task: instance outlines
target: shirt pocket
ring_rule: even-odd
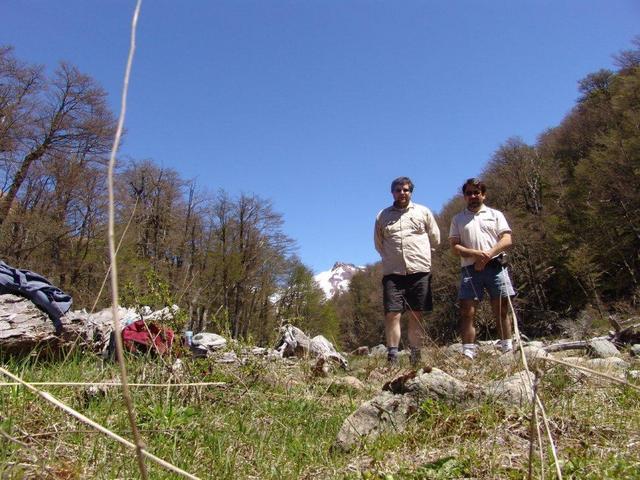
[[[385,239],[386,238],[396,236],[400,233],[402,229],[401,220],[399,219],[389,220],[384,226],[383,229]]]
[[[410,218],[410,219],[408,223],[408,230],[412,233],[417,234],[421,234],[425,233],[425,225],[424,221],[419,218],[414,217]]]
[[[479,222],[481,231],[486,234],[493,236],[496,236],[497,228],[497,219],[493,218],[486,218],[488,219],[483,219]]]

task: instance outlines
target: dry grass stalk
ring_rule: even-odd
[[[14,443],[24,448],[29,448],[29,445],[11,436],[7,433],[4,430],[0,429],[0,436],[1,436],[9,441]]]
[[[529,446],[528,476],[528,480],[532,480],[533,466],[534,442],[533,440],[534,434],[534,427],[537,431],[537,420],[536,405],[535,398],[537,394],[537,389],[539,382],[539,378],[537,374],[536,374],[533,385],[532,402],[532,410],[530,423]],[[542,452],[540,452],[540,453],[542,457]],[[535,435],[538,437],[540,435]]]
[[[97,423],[60,401],[48,392],[42,391],[29,384],[0,366],[0,372],[46,400],[83,423],[96,429],[113,439],[126,446],[132,449],[137,449],[137,445],[127,440],[101,425]],[[143,449],[141,449],[141,454],[158,464],[171,471],[190,479],[199,480],[197,477],[154,455]]]
[[[555,444],[552,435],[544,407],[541,400],[534,390],[533,399],[537,404],[540,410],[554,460],[554,464],[556,468],[556,473],[559,480],[562,480],[562,474],[558,458]],[[521,358],[526,371],[529,381],[533,383],[531,379],[531,372],[530,372],[524,351],[522,339],[519,330],[516,313],[510,297],[507,297],[513,321],[514,332],[517,340]]]
[[[567,362],[555,358],[544,357],[540,358],[545,361],[562,365],[589,373],[609,380],[613,382],[627,386],[637,391],[640,391],[640,387],[637,386],[625,380],[614,377],[605,373],[596,371],[582,366]]]
[[[112,300],[112,312],[114,332],[119,332],[118,303],[118,284],[114,228],[115,218],[113,176],[117,152],[122,134],[126,111],[128,87],[135,48],[136,30],[141,4],[141,0],[137,0],[132,20],[130,48],[125,73],[121,104],[121,109],[113,145],[111,152],[108,171],[109,217],[108,237],[111,272]],[[116,350],[121,376],[123,394],[135,443],[136,455],[142,479],[146,480],[148,475],[143,456],[144,445],[138,431],[133,403],[128,386],[127,372],[123,352],[123,343],[120,335],[115,335],[116,341]]]
[[[224,387],[228,384],[225,382],[192,382],[190,383],[129,383],[129,387],[157,387],[161,388],[172,387],[200,387],[207,386]],[[84,387],[88,386],[107,387],[119,387],[123,384],[114,382],[29,382],[30,385],[37,386],[79,386]],[[0,382],[0,387],[16,386],[24,385],[19,382]]]

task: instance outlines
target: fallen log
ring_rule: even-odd
[[[0,354],[21,355],[27,354],[37,347],[45,351],[49,347],[53,350],[59,350],[62,345],[73,343],[77,338],[86,339],[86,312],[72,312],[61,319],[64,329],[64,333],[56,337],[54,325],[45,313],[40,310],[28,299],[10,294],[2,294],[0,298]]]
[[[586,349],[588,345],[589,341],[581,340],[577,341],[566,341],[544,346],[542,349],[548,353],[550,353],[571,350],[582,349]]]

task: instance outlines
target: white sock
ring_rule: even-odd
[[[463,344],[463,354],[468,357],[472,359],[476,356],[477,347],[475,344],[471,343],[472,344]]]
[[[504,352],[512,351],[513,349],[513,343],[512,339],[503,339],[499,341],[500,349]]]

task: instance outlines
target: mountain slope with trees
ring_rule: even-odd
[[[632,49],[616,55],[618,71],[600,70],[579,81],[579,99],[560,125],[543,132],[532,146],[515,137],[504,141],[479,175],[488,183],[488,204],[505,212],[514,232],[515,246],[510,252],[511,270],[518,292],[516,305],[524,332],[536,335],[554,333],[589,305],[601,316],[638,309],[640,289],[640,42],[637,38]],[[294,241],[285,234],[283,219],[269,200],[250,194],[234,196],[224,191],[212,192],[151,161],[120,160],[117,176],[116,236],[123,239],[119,251],[123,303],[159,307],[175,302],[185,310],[191,328],[226,332],[235,337],[253,338],[257,343],[269,342],[281,320],[291,320],[303,328],[332,337],[344,348],[381,343],[383,336],[379,265],[373,265],[353,277],[350,290],[326,302],[310,271],[295,255]],[[106,104],[106,94],[93,79],[64,62],[50,77],[41,67],[19,61],[10,47],[1,47],[0,54],[0,254],[7,263],[41,272],[74,297],[76,307],[92,308],[108,268],[106,244],[107,195],[105,185],[106,163],[115,121]],[[450,254],[445,240],[434,255],[435,312],[427,326],[433,339],[445,340],[455,336],[458,261]],[[445,238],[451,217],[464,207],[461,198],[453,197],[437,216]],[[109,303],[105,290],[96,301],[99,308]],[[485,315],[481,327],[491,329],[490,316]]]

